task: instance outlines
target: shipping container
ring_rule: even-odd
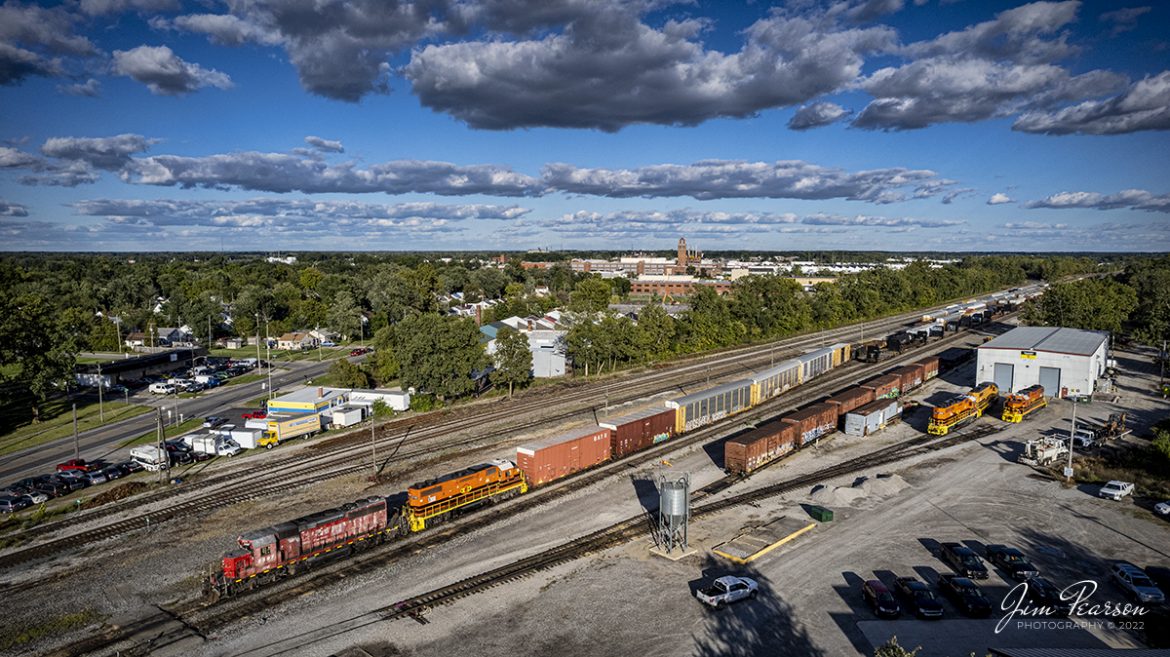
[[[599,422],[599,427],[611,430],[611,457],[617,459],[664,441],[674,435],[676,411],[672,409],[651,408],[637,413],[629,414]]]
[[[883,375],[872,379],[862,384],[862,387],[867,387],[873,389],[875,399],[899,397],[901,390],[901,377],[893,375]]]
[[[800,433],[800,444],[806,444],[836,430],[837,424],[837,410],[836,406],[824,403],[817,403],[785,416],[784,421],[794,423]]]
[[[867,436],[879,431],[890,423],[900,418],[902,408],[897,399],[880,399],[862,406],[846,414],[844,421],[844,433],[853,436]]]
[[[768,400],[800,384],[802,373],[802,362],[797,359],[790,359],[760,372],[751,378],[753,384],[751,401],[753,406]]]
[[[724,469],[734,474],[746,474],[795,450],[798,446],[799,436],[797,425],[780,419],[769,422],[726,442],[724,449]]]
[[[888,373],[900,377],[900,389],[902,395],[920,386],[923,382],[923,366],[913,364],[895,368]]]
[[[568,433],[539,441],[517,448],[517,466],[524,474],[529,484],[534,486],[544,484],[607,461],[611,454],[611,430],[597,426],[591,426]]]
[[[865,404],[872,402],[875,398],[873,389],[864,387],[854,387],[826,399],[825,403],[836,405],[837,409],[838,418],[844,418],[846,413]]]
[[[752,382],[749,378],[732,382],[666,402],[667,408],[676,409],[675,432],[680,433],[688,432],[744,410],[751,406]]]
[[[922,375],[924,383],[938,376],[940,365],[940,359],[936,356],[931,356],[920,359],[914,363],[923,367]]]

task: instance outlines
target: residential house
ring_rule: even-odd
[[[282,335],[277,340],[276,348],[279,350],[306,350],[316,348],[319,344],[319,339],[308,332],[291,332]]]

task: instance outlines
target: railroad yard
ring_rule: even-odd
[[[852,362],[740,415],[686,433],[631,457],[534,489],[531,493],[238,597],[206,607],[198,592],[216,560],[242,533],[364,497],[393,495],[419,480],[492,458],[515,458],[517,446],[643,409],[744,375],[836,339],[856,339],[857,328],[790,341],[780,350],[736,353],[672,369],[678,387],[663,392],[662,377],[564,393],[557,403],[481,411],[475,429],[390,425],[376,448],[391,459],[379,483],[370,483],[369,438],[331,449],[310,443],[265,458],[267,468],[238,460],[194,479],[192,488],[173,498],[167,488],[93,514],[91,522],[33,534],[32,542],[0,552],[2,586],[38,603],[10,614],[15,627],[84,614],[75,627],[27,647],[43,654],[274,655],[432,655],[463,649],[473,639],[480,654],[778,654],[868,655],[891,636],[927,655],[979,655],[992,646],[1075,647],[1140,647],[1140,632],[1099,627],[1084,629],[995,628],[1001,611],[984,620],[966,619],[951,605],[942,621],[878,620],[861,597],[860,582],[912,574],[932,586],[947,567],[934,553],[942,542],[1014,545],[1061,586],[1086,578],[1101,581],[1100,598],[1122,600],[1122,592],[1108,582],[1106,559],[1125,558],[1141,566],[1170,566],[1170,524],[1130,501],[1098,500],[1094,487],[1067,487],[1015,461],[1025,441],[1068,426],[1070,404],[1059,400],[1018,424],[1004,423],[996,411],[939,439],[925,434],[932,404],[971,387],[975,363],[970,359],[903,395],[904,419],[867,438],[836,432],[738,481],[724,472],[724,439],[934,352],[980,344],[1015,320],[1011,316],[983,328],[958,333],[872,364]],[[1118,351],[1117,393],[1081,406],[1078,416],[1103,421],[1114,411],[1126,411],[1139,434],[1166,406],[1152,391],[1157,378],[1147,355]],[[693,489],[689,555],[671,559],[652,554],[649,530],[658,505],[657,474],[689,473]],[[715,613],[701,606],[692,594],[703,583],[725,573],[756,578],[760,596]],[[715,553],[738,536],[775,536],[775,526],[816,524],[814,528],[742,565]],[[995,607],[1013,584],[994,571],[982,586]],[[810,521],[811,504],[833,510],[832,522]]]

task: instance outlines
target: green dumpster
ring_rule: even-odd
[[[810,506],[809,513],[812,518],[820,522],[828,522],[833,520],[834,514],[832,510],[821,506]]]

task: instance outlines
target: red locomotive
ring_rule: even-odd
[[[220,568],[211,574],[205,584],[205,591],[210,597],[230,596],[241,590],[250,590],[259,585],[296,574],[298,569],[309,566],[317,559],[340,551],[353,552],[369,545],[377,544],[401,531],[396,512],[389,509],[385,497],[371,497],[308,516],[244,534],[238,538],[239,547],[225,554]]]

